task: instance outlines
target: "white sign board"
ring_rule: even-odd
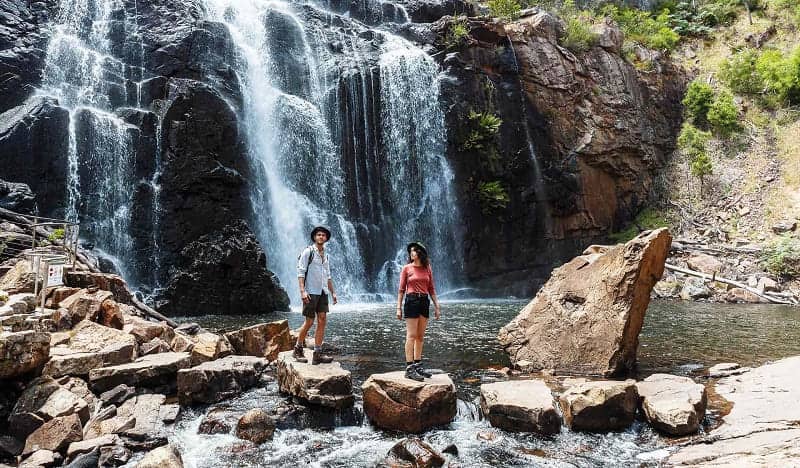
[[[47,287],[63,285],[63,265],[48,265],[48,276],[47,281],[45,287]]]

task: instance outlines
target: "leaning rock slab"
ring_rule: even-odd
[[[281,392],[290,394],[315,405],[339,409],[354,405],[354,397],[352,393],[352,384],[350,372],[342,368],[339,362],[327,364],[311,365],[312,352],[305,350],[305,355],[308,360],[308,363],[301,363],[294,360],[290,351],[280,353],[277,360],[277,372],[279,388]]]
[[[266,359],[252,356],[229,356],[218,360],[204,363],[195,367],[179,370],[177,376],[177,385],[178,397],[181,404],[186,405],[194,403],[212,403],[232,397],[257,384],[261,375],[269,364]]]
[[[566,425],[574,431],[602,432],[627,428],[632,423],[637,409],[638,398],[635,381],[630,380],[623,381],[593,381],[578,384],[567,389],[560,397],[560,404]]]
[[[259,324],[224,334],[230,342],[234,349],[235,354],[264,357],[271,361],[275,360],[280,352],[292,350],[293,345],[287,320]]]
[[[609,247],[604,251],[577,257],[554,271],[546,284],[518,316],[500,330],[498,339],[516,366],[521,361],[527,361],[532,368],[593,374],[612,375],[627,372],[635,366],[639,337],[652,288],[661,277],[671,242],[671,236],[665,228],[643,233],[626,244]]]
[[[188,368],[192,360],[188,353],[176,353],[172,352],[151,355],[142,357],[131,363],[94,369],[90,370],[89,377],[93,390],[100,392],[107,390],[124,383],[132,386],[154,388],[158,387],[175,388],[177,372],[181,369]]]
[[[480,387],[482,411],[493,426],[510,431],[536,432],[542,434],[555,434],[560,432],[561,418],[555,407],[553,397],[549,387],[541,380],[518,380],[485,384]]]
[[[42,374],[57,377],[68,375],[74,376],[87,377],[92,369],[118,365],[128,363],[130,363],[136,356],[134,344],[122,342],[109,345],[100,351],[96,352],[69,352],[52,356],[43,369]]]
[[[371,422],[380,428],[416,433],[422,432],[433,427],[450,423],[456,415],[456,399],[455,386],[447,374],[436,374],[422,382],[415,381],[405,378],[403,370],[381,374],[372,374],[362,386],[364,411]]]
[[[647,419],[654,428],[669,435],[678,436],[692,434],[698,431],[705,414],[707,399],[705,386],[695,383],[691,378],[664,374],[655,374],[648,377],[643,381],[636,384],[637,389],[641,402],[642,409]]]
[[[20,438],[25,438],[44,423],[55,418],[76,414],[82,422],[88,420],[90,411],[86,402],[51,378],[47,377],[41,377],[31,382],[19,398],[9,416],[8,421],[11,433]]]
[[[23,451],[23,456],[39,450],[49,450],[54,452],[58,452],[67,448],[70,443],[82,440],[82,428],[80,418],[75,414],[55,418],[45,423],[33,432],[27,439]]]
[[[0,379],[6,379],[18,376],[38,369],[46,362],[49,356],[50,342],[50,333],[29,330],[18,332],[0,332]]]

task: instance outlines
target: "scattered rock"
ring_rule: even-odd
[[[91,386],[95,391],[104,391],[123,383],[138,387],[157,388],[162,387],[174,390],[176,386],[176,375],[179,370],[190,367],[191,359],[188,353],[163,353],[142,357],[131,363],[114,366],[92,369],[89,374]]]
[[[257,408],[245,413],[239,420],[236,427],[236,436],[242,439],[250,441],[259,444],[272,439],[275,429],[275,424],[269,415],[263,409]]]
[[[444,465],[445,461],[444,457],[438,453],[428,444],[418,438],[414,437],[401,440],[390,449],[385,464],[392,467],[401,466],[408,466],[424,468],[435,467],[440,467]]]
[[[212,403],[229,398],[257,384],[262,373],[268,367],[267,359],[251,356],[229,356],[218,360],[204,363],[194,367],[178,371],[177,378],[177,390],[180,403],[184,405],[195,403]]]
[[[512,321],[501,329],[497,338],[515,365],[522,360],[529,361],[534,368],[608,375],[623,373],[635,367],[639,336],[652,289],[663,273],[665,260],[671,244],[671,236],[665,228],[641,234],[626,244],[610,247],[605,253],[577,257],[554,271],[549,279],[536,296]]]
[[[232,332],[226,333],[225,336],[230,342],[233,347],[235,354],[264,357],[271,361],[277,359],[279,353],[285,351],[293,350],[293,343],[291,338],[287,320],[273,322],[260,324],[248,327]]]
[[[560,432],[561,420],[553,402],[553,397],[549,388],[542,380],[518,380],[514,381],[499,382],[481,385],[481,406],[483,413],[490,422],[492,426],[512,431],[536,432],[542,434],[555,434]]]
[[[423,382],[419,382],[405,378],[403,370],[381,374],[372,374],[362,386],[364,412],[372,423],[381,428],[416,433],[422,432],[432,427],[449,424],[457,413],[455,386],[447,374],[436,374]]]
[[[93,353],[100,352],[110,345],[128,344],[136,349],[137,345],[135,338],[123,331],[101,325],[91,321],[85,320],[77,324],[72,332],[72,337],[69,342],[69,348],[76,352],[89,352]]]
[[[713,256],[702,253],[692,253],[687,260],[687,264],[689,269],[707,274],[719,273],[723,268],[723,264]]]
[[[20,464],[18,468],[35,468],[56,466],[60,465],[62,458],[60,454],[59,454],[50,450],[41,449],[43,450],[38,450]]]
[[[155,338],[150,341],[141,345],[140,348],[140,354],[144,356],[146,355],[162,353],[174,351],[168,344],[159,338]]]
[[[766,276],[762,276],[758,281],[756,288],[761,292],[780,292],[781,289],[778,283],[774,280]]]
[[[129,333],[135,337],[138,343],[146,343],[155,338],[159,338],[166,342],[170,343],[174,337],[174,332],[171,327],[163,323],[152,322],[135,316],[127,316],[126,323],[123,329],[124,332]]]
[[[68,459],[73,459],[77,456],[82,454],[91,452],[94,450],[104,446],[116,445],[121,443],[120,437],[114,434],[110,434],[94,438],[71,443],[66,451]]]
[[[18,332],[0,332],[0,379],[7,379],[22,375],[40,368],[48,360],[50,345],[50,333],[29,330]]]
[[[65,468],[93,468],[98,467],[99,461],[99,451],[94,450],[86,454],[80,455],[74,460],[72,462],[65,466]]]
[[[560,403],[565,423],[571,430],[578,431],[603,432],[613,430],[623,429],[629,426],[633,421],[638,403],[638,398],[635,381],[631,380],[623,381],[592,381],[575,385],[567,389],[560,397]]]
[[[293,395],[311,404],[340,409],[354,405],[354,397],[352,393],[352,384],[350,372],[341,368],[341,364],[337,362],[315,365],[311,365],[312,351],[304,350],[308,363],[301,363],[294,360],[291,350],[280,353],[277,360],[277,377],[280,391]]]
[[[729,289],[726,295],[726,301],[734,303],[753,303],[766,302],[762,298],[755,294],[742,288],[734,287]]]
[[[705,414],[707,398],[704,386],[696,383],[691,378],[664,374],[653,374],[643,381],[636,384],[643,411],[647,419],[653,427],[660,431],[673,436],[682,436],[692,434],[698,431]]]
[[[191,365],[195,366],[199,364],[221,358],[230,355],[233,351],[228,339],[223,336],[217,335],[213,333],[206,332],[194,336],[194,345],[191,351]]]
[[[13,268],[0,277],[0,289],[10,294],[21,293],[33,293],[36,274],[32,269],[30,260],[18,260]]]
[[[120,343],[110,344],[100,351],[94,352],[71,352],[70,348],[63,349],[66,354],[54,354],[62,348],[54,348],[53,355],[42,371],[43,375],[59,377],[68,375],[72,376],[87,377],[92,369],[119,365],[132,362],[136,356],[135,346],[131,343]]]
[[[107,327],[123,330],[124,324],[124,316],[118,303],[111,299],[108,299],[102,302],[101,307],[97,321]]]
[[[782,220],[772,226],[772,231],[776,234],[781,234],[795,231],[797,227],[797,222],[790,220]]]
[[[100,448],[98,466],[103,467],[124,465],[130,459],[132,454],[130,450],[121,445],[112,445],[108,446],[104,446]]]
[[[135,395],[135,388],[129,386],[124,384],[121,384],[101,394],[99,399],[106,405],[119,405],[132,396]]]
[[[89,409],[87,403],[49,377],[41,377],[31,382],[20,396],[10,414],[8,420],[10,432],[21,439],[25,438],[46,422],[55,418],[77,414],[81,422],[89,419]]]
[[[21,454],[24,447],[24,442],[19,440],[15,437],[6,435],[0,435],[0,459],[9,459],[14,458]]]
[[[191,352],[192,348],[194,347],[194,343],[190,337],[176,330],[175,336],[170,344],[172,351],[179,352]]]
[[[58,304],[60,308],[65,308],[69,310],[71,318],[73,324],[76,324],[83,320],[96,321],[100,313],[102,304],[105,300],[113,298],[113,294],[109,291],[99,290],[92,292],[86,289],[82,289],[62,301]]]
[[[71,414],[67,416],[53,418],[45,423],[28,436],[23,451],[23,456],[42,449],[57,452],[67,448],[68,445],[73,442],[81,441],[83,436],[81,421],[77,414]]]
[[[181,456],[177,449],[171,445],[164,445],[166,446],[159,447],[151,451],[137,464],[135,468],[183,468],[183,464]]]
[[[230,419],[232,415],[230,412],[222,408],[214,408],[205,415],[198,429],[198,433],[203,434],[226,434],[231,432],[233,425]]]
[[[679,295],[682,300],[692,300],[705,299],[711,297],[711,291],[700,278],[687,278],[684,283]]]

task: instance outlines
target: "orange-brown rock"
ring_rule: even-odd
[[[271,361],[276,360],[280,352],[291,350],[293,345],[287,319],[273,322],[255,325],[224,334],[233,347],[235,354],[264,357]]]
[[[625,373],[635,365],[640,333],[653,286],[661,278],[671,242],[670,232],[663,228],[643,233],[626,244],[610,247],[603,253],[579,256],[554,271],[550,279],[518,316],[500,330],[498,338],[516,366],[526,368],[549,369],[589,374],[614,375]]]
[[[403,370],[381,374],[372,374],[362,386],[364,413],[374,425],[385,429],[416,433],[422,432],[433,427],[450,423],[457,412],[455,386],[447,374],[436,374],[422,382],[415,381],[405,378]]]
[[[124,317],[118,303],[109,298],[102,302],[100,311],[98,316],[97,321],[105,326],[121,330],[124,326]]]

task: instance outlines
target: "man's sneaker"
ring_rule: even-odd
[[[432,374],[423,368],[421,362],[419,363],[415,363],[414,366],[418,374],[424,377],[425,378],[431,378]]]
[[[293,358],[298,362],[305,363],[308,361],[304,354],[304,352],[303,347],[299,347],[295,346],[293,353]]]
[[[424,377],[418,373],[417,368],[413,365],[408,365],[405,372],[405,377],[416,381],[420,381],[420,382],[424,380]]]
[[[316,365],[321,363],[324,364],[331,363],[334,359],[330,356],[323,354],[322,351],[314,350],[312,357],[312,365]]]

